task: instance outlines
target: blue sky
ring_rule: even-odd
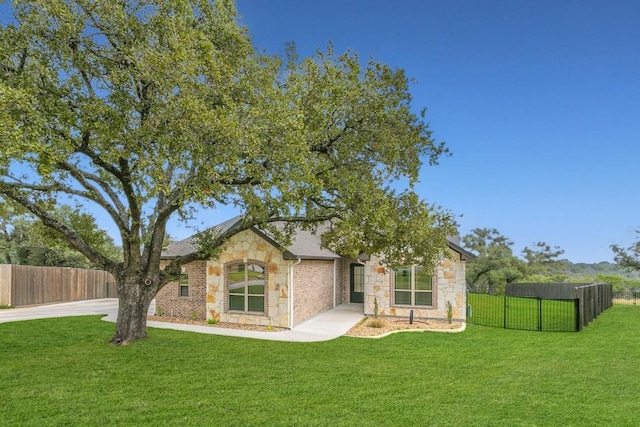
[[[427,118],[437,140],[446,142],[454,154],[435,167],[424,166],[418,191],[423,198],[458,213],[461,235],[477,227],[496,228],[513,241],[516,254],[538,240],[562,247],[565,257],[574,262],[612,261],[611,243],[630,245],[640,224],[640,193],[636,191],[640,165],[640,1],[454,0],[333,0],[313,1],[291,0],[239,0],[237,4],[242,21],[249,29],[255,45],[273,54],[283,53],[286,41],[295,41],[301,56],[307,56],[333,42],[338,53],[348,49],[404,70],[418,82],[411,87],[416,112],[427,106]]]
[[[538,240],[561,247],[572,262],[612,261],[611,243],[629,245],[635,238],[634,230],[640,227],[640,194],[636,189],[639,175],[640,145],[640,3],[636,0],[476,0],[321,0],[237,0],[240,21],[247,26],[256,46],[271,54],[283,54],[286,41],[295,41],[301,56],[307,56],[333,42],[337,52],[350,49],[358,52],[363,60],[372,58],[404,70],[417,81],[411,88],[416,113],[427,106],[427,119],[437,140],[446,142],[454,155],[443,159],[438,167],[424,167],[417,190],[423,198],[457,213],[462,236],[474,228],[496,228],[513,241],[516,254]],[[227,207],[199,218],[194,225],[201,228],[223,221],[236,213]],[[195,231],[172,221],[171,236],[182,239]],[[1,3],[0,16],[4,24],[10,17],[6,3]]]

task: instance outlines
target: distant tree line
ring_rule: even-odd
[[[540,241],[524,248],[520,257],[515,255],[512,248],[513,242],[494,228],[476,228],[462,238],[463,245],[476,254],[477,258],[467,262],[466,277],[468,288],[473,291],[495,294],[503,294],[507,283],[557,283],[564,282],[587,283],[610,283],[615,291],[640,289],[640,266],[640,255],[640,243],[626,249],[613,246],[616,264],[605,262],[593,264],[579,263],[574,264],[560,257],[565,253],[560,247],[550,245],[545,242]]]

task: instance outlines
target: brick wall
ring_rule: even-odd
[[[189,297],[180,297],[179,282],[171,282],[164,286],[156,296],[156,315],[179,317],[191,319],[196,318],[200,320],[206,319],[206,261],[195,261],[184,266],[185,271],[188,275],[189,291]],[[163,261],[160,268],[164,268],[166,261]]]
[[[349,283],[348,278],[345,282],[344,277],[344,261],[341,259],[336,261],[336,299],[335,306],[348,302],[348,295],[345,299],[345,287],[347,293],[349,290]]]
[[[317,261],[309,260],[305,260],[294,267],[294,324],[298,324],[312,317],[333,307],[334,285],[334,261],[330,260],[326,261],[322,260]],[[340,289],[336,286],[336,299],[339,297]],[[336,275],[336,282],[340,277]]]

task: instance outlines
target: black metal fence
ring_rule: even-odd
[[[613,292],[613,305],[640,305],[640,291],[632,290],[622,291]]]
[[[592,284],[579,286],[575,288],[576,304],[576,319],[580,322],[577,326],[579,331],[593,321],[600,314],[605,310],[609,308],[613,305],[613,299],[612,286],[608,284]]]
[[[517,297],[482,294],[469,292],[467,296],[468,311],[467,318],[468,323],[501,328],[538,331],[548,331],[567,332],[576,331],[575,301],[571,300],[548,300],[536,297]]]
[[[548,283],[538,288],[537,293],[535,284],[526,284],[525,291],[515,291],[511,293],[532,294],[534,296],[516,296],[508,295],[502,296],[468,292],[467,297],[467,323],[510,329],[563,332],[580,331],[592,321],[603,311],[611,306],[612,302],[611,286],[605,284],[571,285],[572,298],[567,298],[569,294],[566,284],[562,284],[565,289],[559,294],[548,293]],[[553,294],[557,298],[547,298]]]

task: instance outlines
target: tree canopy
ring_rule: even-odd
[[[15,6],[15,22],[0,28],[0,134],[4,144],[0,157],[0,196],[24,207],[95,264],[115,275],[120,297],[120,313],[113,342],[121,344],[146,335],[146,308],[159,289],[178,274],[180,265],[199,259],[205,259],[233,233],[258,225],[266,228],[278,221],[309,228],[320,222],[331,223],[323,238],[326,245],[346,255],[377,252],[390,264],[420,262],[429,265],[445,253],[447,235],[456,232],[452,213],[420,199],[413,189],[423,160],[434,166],[447,149],[442,143],[436,143],[423,117],[412,112],[409,81],[404,72],[372,60],[362,61],[355,52],[335,53],[332,47],[300,60],[291,46],[285,59],[260,53],[253,46],[246,28],[238,22],[234,3],[229,0],[114,1],[66,0],[19,1]],[[234,206],[243,213],[243,220],[226,234],[208,237],[201,251],[175,260],[162,271],[158,265],[170,217],[190,218],[202,208],[214,208],[222,204]],[[121,259],[102,252],[77,227],[52,214],[62,202],[87,210],[102,209],[110,218],[122,242]],[[287,227],[280,237],[287,240]]]
[[[494,228],[476,228],[462,238],[464,245],[469,249],[477,253],[478,257],[467,262],[466,275],[468,285],[473,290],[491,293],[500,293],[504,291],[506,283],[511,283],[526,275],[526,263],[514,256],[511,247],[513,243]]]
[[[90,260],[78,252],[70,248],[64,239],[54,230],[46,226],[38,219],[20,207],[9,203],[1,203],[0,208],[0,256],[3,262],[10,264],[16,264],[42,266],[58,266],[82,268],[90,268],[94,267]],[[62,205],[50,214],[73,228],[98,251],[115,260],[121,259],[121,251],[114,243],[112,238],[103,230],[99,229],[94,218],[90,215],[77,209]]]
[[[567,276],[560,271],[567,261],[558,258],[565,252],[557,246],[553,247],[544,242],[536,242],[530,247],[525,247],[522,252],[522,259],[514,255],[512,249],[513,242],[494,228],[476,228],[462,238],[465,246],[478,254],[477,258],[467,262],[466,275],[468,285],[472,290],[493,293],[500,293],[504,292],[506,284],[524,281],[561,281]]]
[[[636,232],[638,239],[628,247],[626,248],[619,245],[611,245],[611,248],[615,255],[614,259],[616,263],[622,267],[632,270],[636,270],[640,271],[640,230],[637,230]]]

